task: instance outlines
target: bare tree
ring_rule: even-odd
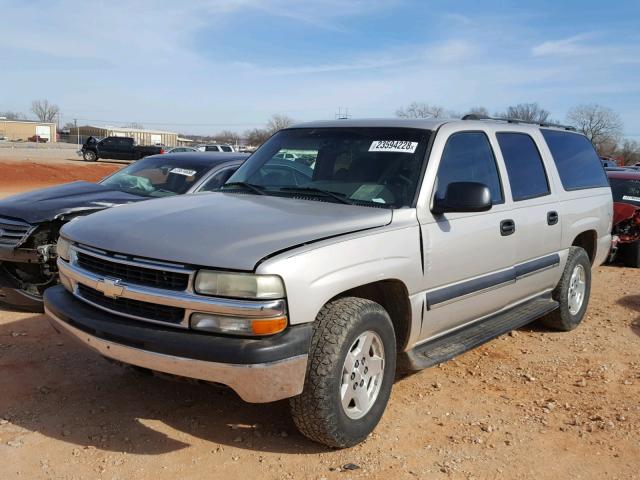
[[[545,123],[551,123],[550,116],[550,112],[544,108],[540,107],[538,103],[522,103],[515,105],[509,106],[504,113],[497,113],[496,116],[508,118],[517,119],[528,122]]]
[[[612,143],[617,143],[622,135],[623,127],[623,123],[619,115],[611,109],[597,104],[585,104],[574,107],[567,113],[567,120],[588,137],[595,147],[599,150],[606,145]]]
[[[234,144],[240,141],[240,135],[232,131],[228,130],[223,131],[218,133],[213,136],[217,141],[225,143]]]
[[[261,129],[255,128],[256,129],[247,130],[243,135],[249,145],[257,147],[264,143],[271,135],[271,133],[265,129]]]
[[[640,162],[640,142],[632,140],[626,139],[623,143],[622,147],[616,151],[615,156],[622,160],[623,165],[634,165]]]
[[[284,114],[274,114],[267,123],[267,130],[272,134],[276,132],[293,124],[295,122],[291,118]]]
[[[403,118],[444,118],[448,112],[443,107],[419,102],[413,102],[405,107],[399,108],[396,112],[396,116]]]
[[[59,112],[59,107],[56,105],[48,102],[45,98],[44,100],[36,100],[32,102],[31,110],[34,114],[41,122],[45,122],[49,123],[54,122]]]
[[[489,117],[489,111],[485,107],[477,106],[479,107],[474,107],[470,108],[468,112],[464,115],[476,115],[480,117]]]
[[[9,111],[0,111],[0,117],[4,117],[7,120],[22,120],[26,119],[25,115],[21,113],[17,112]]]

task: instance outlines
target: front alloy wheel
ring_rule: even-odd
[[[377,399],[383,379],[384,371],[384,346],[378,334],[372,331],[366,331],[358,337],[349,350],[343,366],[342,384],[340,389],[341,403],[345,414],[352,419],[358,419],[367,414]]]

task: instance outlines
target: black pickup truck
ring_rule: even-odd
[[[138,160],[147,156],[152,155],[165,153],[164,148],[159,146],[136,146],[133,138],[127,137],[113,137],[99,138],[90,136],[83,145],[79,153],[81,154],[85,161],[95,161],[101,158],[106,159],[133,160]]]

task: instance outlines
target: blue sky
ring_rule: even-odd
[[[227,128],[238,131],[263,125],[272,113],[284,113],[300,121],[333,118],[339,107],[347,108],[354,117],[392,117],[397,108],[417,100],[461,112],[473,106],[484,106],[493,112],[520,102],[536,102],[553,113],[553,118],[563,122],[568,108],[581,103],[600,103],[621,113],[626,135],[640,141],[640,1],[542,1],[538,2],[391,0],[305,0],[57,1],[0,0],[0,109],[28,112],[31,100],[44,97],[60,105],[63,123],[77,117],[81,123],[120,124],[137,121],[149,128],[176,129],[185,133],[211,133]]]

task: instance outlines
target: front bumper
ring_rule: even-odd
[[[292,326],[280,334],[265,338],[254,339],[227,337],[169,328],[128,319],[99,310],[77,299],[60,285],[47,290],[44,295],[45,311],[52,320],[55,329],[64,331],[104,356],[121,362],[171,374],[224,384],[233,389],[244,401],[258,403],[275,401],[300,394],[303,388],[312,329],[311,324]]]

